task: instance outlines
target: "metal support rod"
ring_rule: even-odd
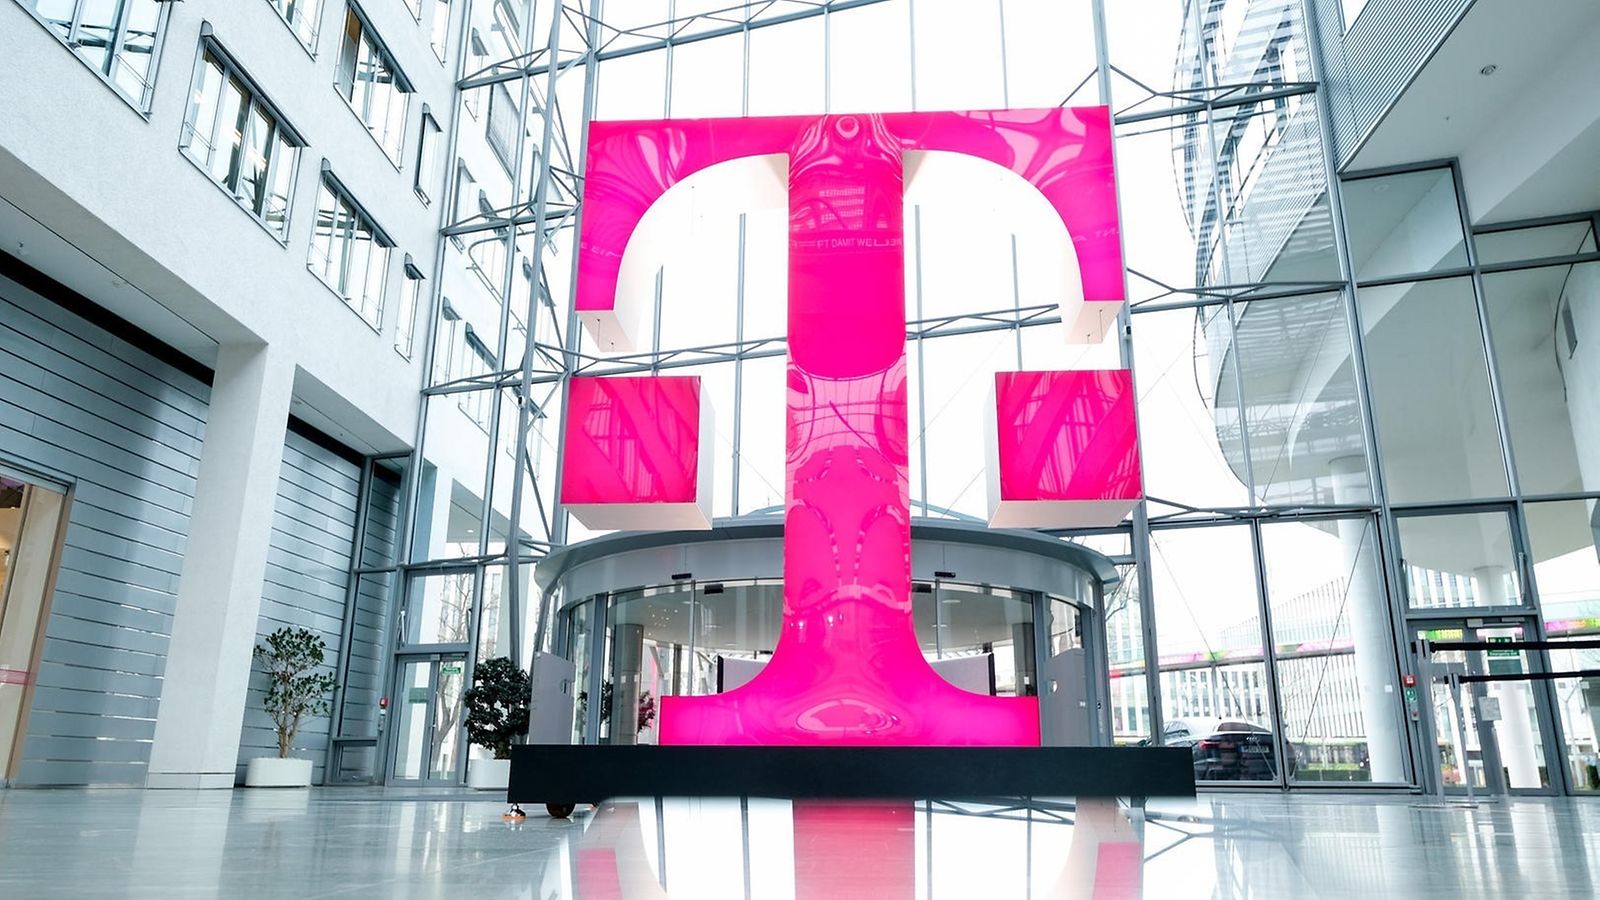
[[[1356,284],[1356,270],[1347,235],[1335,141],[1332,123],[1333,112],[1327,91],[1318,89],[1313,96],[1319,123],[1325,185],[1337,263],[1344,285],[1341,292],[1345,304],[1347,333],[1351,351],[1352,379],[1358,406],[1371,496],[1374,507],[1381,511],[1377,521],[1388,613],[1391,621],[1392,650],[1407,646],[1402,562],[1396,525],[1390,508],[1385,475],[1379,452],[1379,430],[1370,390],[1364,346],[1364,329]],[[1312,0],[1301,0],[1300,11],[1307,33],[1306,43],[1313,81],[1320,85],[1326,82],[1319,21]],[[1421,762],[1413,730],[1409,758],[1413,782]],[[1403,671],[1405,666],[1398,657],[1395,664]]]
[[[733,516],[739,515],[740,471],[742,467],[742,413],[743,359],[734,359],[734,387],[733,408],[730,413],[732,421],[731,510]],[[740,212],[738,222],[738,244],[736,282],[736,341],[742,345],[744,340],[746,253],[747,213]]]
[[[400,641],[395,625],[401,617],[407,598],[404,564],[409,563],[416,549],[416,515],[421,489],[427,419],[432,400],[424,394],[419,404],[413,432],[414,438],[401,486],[402,500],[397,531],[396,566],[385,603],[390,616],[378,652],[378,658],[385,661],[389,670],[382,673],[382,684],[391,685],[399,677],[394,654]],[[442,316],[444,297],[441,287],[449,238],[441,231],[436,241],[432,275],[431,300],[426,327],[421,365],[423,384],[431,382],[437,346],[438,324]],[[375,782],[387,781],[391,759],[391,729],[385,729],[378,736],[372,775]],[[452,102],[448,123],[448,135],[444,159],[456,160],[462,104]],[[449,211],[458,208],[457,195],[459,179],[452,177],[446,182],[440,216],[448,220]],[[470,17],[463,14],[450,41],[456,57],[464,62],[465,54],[459,51],[465,46]]]
[[[1451,175],[1466,252],[1468,265],[1471,269],[1471,282],[1489,383],[1497,433],[1503,450],[1502,460],[1509,494],[1515,497],[1521,493],[1504,394],[1492,332],[1482,274],[1477,268],[1478,261],[1473,238],[1464,182],[1458,163],[1452,162],[1448,169]]]
[[[1270,720],[1272,724],[1274,751],[1276,762],[1274,777],[1285,788],[1289,783],[1289,761],[1294,749],[1286,734],[1287,728],[1282,703],[1272,625],[1272,610],[1263,538],[1260,519],[1249,524],[1255,570],[1261,645],[1265,671]]]
[[[927,427],[926,410],[926,364],[925,351],[922,334],[918,334],[915,339],[917,354],[917,438],[920,482],[920,497],[926,513],[930,500],[928,494],[928,469],[926,431]],[[919,205],[913,207],[913,238],[915,242],[914,261],[914,301],[918,319],[923,317],[921,221],[921,210]]]
[[[533,342],[531,332],[523,350],[521,385],[518,393],[516,437],[513,453],[513,480],[508,516],[506,548],[507,563],[504,592],[507,597],[521,599],[522,587],[520,530],[524,488],[523,470],[527,467],[527,434],[530,426]],[[532,258],[536,266],[543,266],[547,237],[543,222],[548,215],[547,202],[551,178],[550,151],[555,139],[556,114],[552,100],[556,95],[559,69],[551,67],[546,76],[543,132],[541,138],[533,203],[540,225],[535,232]],[[519,664],[522,624],[518,603],[512,607],[512,645],[506,655]],[[548,40],[548,48],[553,59],[559,51],[562,16],[553,15]],[[537,314],[538,288],[536,283],[529,296],[529,322]],[[525,125],[519,125],[519,146],[527,130]],[[488,452],[491,459],[497,455],[495,446],[491,443]],[[585,103],[585,125],[591,108]],[[492,495],[492,480],[487,494]]]
[[[839,12],[884,2],[889,0],[832,0],[810,5],[794,12],[760,18],[750,17],[738,24],[713,28],[686,34],[679,27],[671,36],[615,49],[592,51],[579,61],[585,65],[593,65],[597,62],[660,51],[668,48],[735,35],[743,31],[782,25],[814,18],[825,13]],[[538,65],[532,65],[543,54],[524,54],[524,65],[502,70],[493,66],[461,79],[457,86],[463,90],[515,79],[524,71],[533,76],[543,75],[551,68],[572,63],[562,63],[552,58]],[[597,1],[596,10],[587,16],[593,38],[588,42],[591,49],[600,46],[599,32],[602,25]],[[670,21],[635,27],[619,34],[658,29],[664,26],[681,25],[707,15],[698,14],[677,22]],[[771,8],[772,0],[765,0],[761,5]]]
[[[585,77],[578,146],[586,148],[588,129],[593,116],[600,68],[594,57],[599,28],[602,0],[594,0],[587,40],[589,60],[584,67]],[[581,327],[574,303],[579,253],[573,252],[571,256],[565,339],[563,350],[563,370],[557,382],[557,390],[564,392],[574,368],[581,341]],[[568,515],[560,503],[559,488],[564,468],[564,442],[558,439],[553,472],[557,495],[552,501],[553,507],[550,541],[555,547],[566,542]],[[554,595],[553,590],[550,595],[541,597],[534,647],[542,647],[544,635],[554,610],[549,607]],[[565,435],[569,414],[568,405],[563,401],[560,408],[557,435]],[[531,344],[523,375],[527,389],[531,389],[532,371]],[[580,202],[575,215],[574,227],[580,235],[583,208]],[[580,157],[578,164],[580,176],[587,158]]]
[[[529,390],[525,387],[518,396],[518,431],[511,472],[514,484],[506,531],[507,577],[502,583],[501,606],[511,625],[512,647],[500,648],[515,664],[520,660],[518,579],[512,573],[516,571],[520,525],[520,477],[525,461],[523,434],[527,417]],[[480,506],[478,555],[487,556],[493,530],[495,485],[499,470],[499,448],[505,391],[496,385],[490,397],[484,480]],[[503,366],[509,351],[517,256],[518,229],[507,227],[499,296],[500,308],[495,364]],[[527,118],[532,108],[532,78],[525,75],[520,79],[516,138],[513,151],[512,200],[520,203],[524,184],[523,160],[527,152]],[[488,569],[481,566],[474,576],[470,625],[472,650],[467,661],[467,678],[476,666],[476,648],[482,644],[476,632],[482,625]],[[541,109],[547,127],[535,162],[541,169],[541,182],[548,179],[554,113],[551,100],[557,70],[551,70],[550,85]],[[538,279],[530,279],[527,316],[524,326],[524,354],[534,338],[529,324],[538,313]],[[542,227],[545,211],[541,202],[534,202],[534,213],[542,228],[535,232],[534,259],[536,263],[545,236]],[[530,15],[517,38],[523,47],[531,43],[533,23]],[[551,54],[555,52],[560,16],[553,16]]]
[[[334,690],[330,708],[329,740],[324,763],[324,782],[328,782],[330,773],[336,773],[338,744],[333,740],[341,736],[347,696],[346,685],[349,672],[349,660],[354,637],[354,627],[360,577],[353,573],[361,566],[368,522],[368,499],[374,475],[373,456],[363,458],[358,482],[356,518],[352,538],[351,562],[347,576],[338,646],[335,651],[335,675]]]
[[[1467,746],[1465,738],[1465,709],[1462,705],[1460,674],[1452,671],[1447,676],[1448,689],[1454,713],[1458,766],[1462,782],[1465,787],[1469,804],[1474,803],[1475,799],[1473,780],[1467,758]]]
[[[1146,677],[1145,685],[1151,743],[1159,745],[1162,740],[1163,720],[1156,624],[1151,603],[1153,588],[1148,499],[1136,505],[1131,520],[1130,549],[1135,560],[1135,575],[1138,589],[1142,650]],[[1101,102],[1110,106],[1112,92],[1104,0],[1090,0],[1096,55],[1096,80]],[[1138,398],[1138,376],[1134,366],[1131,312],[1125,303],[1117,318],[1119,356],[1121,365],[1130,371],[1130,389]],[[1114,168],[1116,164],[1117,147],[1113,128],[1111,147]],[[1126,260],[1124,236],[1119,232],[1119,249]],[[1140,460],[1145,459],[1142,449],[1142,437],[1136,428],[1136,440],[1140,445]],[[1120,190],[1117,198],[1119,222],[1123,220]],[[1105,640],[1103,620],[1099,625],[1101,639]],[[1126,268],[1123,276],[1125,295],[1127,286]],[[1134,412],[1138,415],[1137,401]]]

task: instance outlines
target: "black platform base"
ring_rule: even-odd
[[[513,746],[508,798],[512,803],[597,803],[620,796],[712,796],[793,799],[929,799],[967,800],[1012,797],[1194,797],[1193,756],[1188,748],[1060,747],[1000,748],[974,747],[779,747],[555,745]]]

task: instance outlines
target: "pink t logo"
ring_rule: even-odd
[[[647,208],[671,186],[709,165],[740,157],[788,154],[790,214],[786,497],[783,629],[772,660],[752,682],[721,695],[663,698],[658,736],[663,744],[764,744],[1037,745],[1041,733],[1036,699],[976,695],[949,685],[927,665],[916,642],[911,620],[903,233],[904,154],[913,151],[953,151],[989,160],[1022,176],[1048,199],[1072,237],[1083,293],[1062,306],[1070,334],[1096,340],[1113,323],[1124,298],[1107,109],[1094,108],[594,123],[591,127],[576,307],[602,349],[627,348],[630,336],[616,290],[624,248]],[[1141,495],[1126,372],[1003,373],[996,377],[996,423],[991,433],[991,525],[1087,524],[1118,521]],[[693,378],[576,378],[571,381],[562,501],[592,527],[684,528],[707,503],[702,404]]]

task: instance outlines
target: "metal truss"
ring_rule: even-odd
[[[563,55],[554,48],[545,48],[489,66],[462,79],[457,85],[464,91],[529,76],[543,75],[553,67],[587,65],[604,60],[626,57],[712,39],[737,35],[761,28],[782,25],[879,3],[887,0],[758,0],[682,17],[622,27],[601,20],[597,3],[586,12],[582,4],[562,6],[562,15],[576,31],[590,35],[585,52]]]
[[[533,383],[549,383],[573,375],[622,375],[745,360],[786,356],[787,348],[785,337],[768,337],[742,341],[603,356],[562,346],[534,343],[531,353],[544,363],[535,363]],[[1013,330],[1061,323],[1062,319],[1054,303],[981,312],[953,314],[908,322],[906,335],[909,342],[920,339]],[[442,382],[424,389],[424,394],[435,396],[515,387],[522,371],[520,367]]]
[[[534,648],[544,649],[555,597],[538,597],[523,569],[567,543],[567,517],[547,486],[559,483],[565,462],[558,439],[553,460],[534,461],[535,425],[559,417],[557,435],[566,428],[564,404],[554,402],[574,375],[617,375],[779,357],[788,351],[784,337],[746,337],[741,316],[735,341],[607,356],[583,350],[580,324],[567,296],[556,303],[547,266],[570,265],[569,286],[576,281],[576,252],[558,262],[551,243],[582,229],[583,149],[595,110],[598,62],[657,51],[870,6],[886,0],[759,0],[645,25],[620,25],[605,20],[601,0],[565,0],[551,18],[543,47],[463,75],[456,84],[461,93],[503,85],[521,98],[510,206],[492,208],[485,202],[471,215],[440,229],[440,259],[448,241],[473,235],[504,242],[506,263],[499,275],[500,327],[493,349],[499,370],[428,386],[418,421],[400,533],[413,534],[429,404],[451,395],[488,391],[491,404],[477,552],[462,558],[423,560],[377,571],[403,575],[505,566],[504,606],[515,635],[524,631],[523,592],[536,607]],[[1366,379],[1352,263],[1344,239],[1326,97],[1312,81],[1220,84],[1166,91],[1153,89],[1108,62],[1103,0],[1092,0],[1097,67],[1061,101],[1065,106],[1093,80],[1102,102],[1111,102],[1114,75],[1143,96],[1114,110],[1114,121],[1123,136],[1191,126],[1197,116],[1244,121],[1266,107],[1302,96],[1315,105],[1322,130],[1318,173],[1328,194],[1340,276],[1329,280],[1175,286],[1130,268],[1130,307],[1120,321],[1119,344],[1123,365],[1132,368],[1131,316],[1143,313],[1339,293],[1346,310],[1368,470],[1375,481],[1370,505],[1202,509],[1152,496],[1135,511],[1131,525],[1096,533],[1126,532],[1135,573],[1144,608],[1142,631],[1150,728],[1160,735],[1161,704],[1151,570],[1151,526],[1180,529],[1230,521],[1363,515],[1376,517],[1382,540],[1385,586],[1394,604],[1397,565]],[[907,323],[907,341],[1037,327],[1062,321],[1052,304],[916,319]],[[495,471],[508,464],[513,472],[502,547],[491,542],[489,524],[499,521]],[[570,76],[583,80],[582,108],[564,117],[558,87]],[[528,258],[536,274],[525,297],[513,298],[519,261]],[[512,344],[512,305],[526,311],[527,340]],[[926,464],[921,499],[911,501],[923,514],[965,516],[927,503]],[[483,578],[475,586],[473,622],[482,621]],[[1302,38],[1314,63],[1320,51],[1313,33]],[[398,577],[393,603],[403,606],[406,578]],[[523,25],[523,47],[536,43],[532,22]],[[461,209],[453,184],[442,209]],[[458,125],[452,128],[446,159],[455,159]],[[424,351],[424,372],[431,372],[435,340]],[[435,292],[431,322],[438,323],[442,298]],[[1216,153],[1212,153],[1210,176],[1215,187]],[[1477,276],[1489,268],[1473,262]],[[1061,539],[1069,532],[1044,531]]]
[[[1217,85],[1191,89],[1163,91],[1151,88],[1113,65],[1112,69],[1147,92],[1148,96],[1115,111],[1113,120],[1119,125],[1130,125],[1153,121],[1193,116],[1203,113],[1209,114],[1219,110],[1237,110],[1245,107],[1243,115],[1250,115],[1250,107],[1292,97],[1313,94],[1317,89],[1316,82],[1259,82]]]

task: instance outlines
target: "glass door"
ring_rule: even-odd
[[[1551,683],[1561,720],[1564,745],[1564,759],[1571,790],[1578,793],[1600,793],[1600,697],[1600,650],[1586,645],[1600,639],[1600,618],[1588,617],[1582,619],[1554,621],[1545,619],[1548,639],[1561,644],[1574,643],[1580,645],[1572,648],[1554,648],[1549,651],[1551,671],[1574,673],[1568,676],[1554,679]]]
[[[466,658],[464,654],[431,654],[424,657],[400,658],[395,696],[394,757],[390,773],[390,781],[454,784],[462,781],[464,738],[462,726],[464,711],[462,701],[465,684]]]
[[[1493,644],[1537,640],[1533,618],[1501,616],[1490,619],[1438,620],[1412,624],[1420,653],[1422,639],[1447,646],[1432,653],[1430,667],[1433,677],[1427,702],[1438,747],[1440,774],[1447,793],[1465,793],[1468,782],[1476,792],[1493,793],[1553,793],[1550,750],[1556,746],[1551,736],[1547,696],[1537,682],[1515,677],[1544,671],[1543,654],[1514,648],[1494,649]],[[1452,673],[1464,679],[1454,696],[1446,679]],[[1449,644],[1486,644],[1484,648],[1452,649]]]

